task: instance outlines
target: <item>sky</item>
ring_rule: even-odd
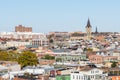
[[[47,33],[53,31],[68,31],[66,32],[80,31],[85,32],[85,27],[87,23],[88,18],[89,18],[92,26],[92,31],[94,32],[96,27],[97,27],[99,32],[120,32],[120,0],[0,0],[0,32],[4,32],[2,31],[9,32],[14,31],[15,26],[20,25],[26,26],[27,27],[31,27],[33,28],[33,32]]]

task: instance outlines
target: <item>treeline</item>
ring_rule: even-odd
[[[38,64],[38,60],[36,54],[31,52],[27,51],[20,53],[12,51],[4,51],[0,50],[0,61],[17,61],[21,66],[22,67],[29,66],[27,65],[31,66],[36,65]]]

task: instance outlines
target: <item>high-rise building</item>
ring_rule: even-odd
[[[20,25],[16,26],[15,27],[15,32],[32,32],[32,27],[27,27]]]
[[[89,18],[87,22],[86,29],[87,39],[91,39],[92,35],[91,37],[92,30],[92,27],[90,23],[90,22]]]

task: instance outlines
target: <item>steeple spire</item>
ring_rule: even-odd
[[[96,30],[95,33],[98,33],[98,30],[96,26]]]
[[[86,27],[91,27],[90,21],[88,17],[88,19]]]

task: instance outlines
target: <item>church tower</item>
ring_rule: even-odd
[[[98,32],[97,26],[96,29],[95,33],[97,34]]]
[[[92,27],[90,23],[90,22],[89,18],[87,22],[86,29],[87,39],[91,39],[92,35],[91,37],[92,30]]]

